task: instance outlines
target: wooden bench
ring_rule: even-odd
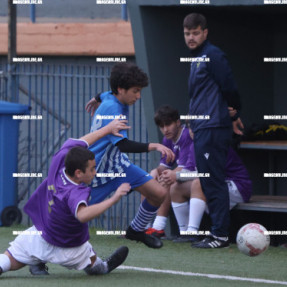
[[[246,203],[241,203],[237,204],[234,208],[236,210],[246,210],[253,211],[272,212],[276,212],[287,213],[287,196],[271,196],[265,195],[263,196],[257,195],[251,197],[250,201]]]

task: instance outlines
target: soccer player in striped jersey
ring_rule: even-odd
[[[140,192],[146,198],[141,204],[138,212],[128,228],[126,232],[126,238],[142,242],[152,248],[160,248],[162,244],[161,240],[144,232],[146,225],[153,218],[164,199],[167,191],[154,179],[146,172],[131,162],[125,153],[138,153],[147,152],[155,150],[160,152],[163,157],[166,157],[167,162],[174,160],[174,154],[170,149],[159,143],[142,143],[129,140],[126,131],[120,131],[124,138],[119,138],[109,135],[103,138],[89,148],[96,155],[97,173],[104,175],[101,177],[95,177],[92,186],[91,203],[96,203],[100,202],[117,189],[122,182],[128,182],[132,188]],[[140,68],[133,64],[129,63],[121,63],[115,65],[111,71],[110,80],[111,91],[103,93],[99,96],[101,103],[94,114],[91,128],[91,132],[105,126],[114,118],[128,119],[129,115],[129,106],[133,105],[141,96],[141,90],[148,85],[148,77]],[[92,99],[85,108],[93,113],[93,107],[98,105],[97,101]]]

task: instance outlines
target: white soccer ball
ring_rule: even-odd
[[[243,254],[250,256],[256,256],[260,254],[266,250],[269,247],[270,243],[270,237],[266,228],[259,224],[255,223],[250,223],[245,225],[238,231],[236,240],[238,248]]]

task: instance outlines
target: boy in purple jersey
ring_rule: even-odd
[[[128,182],[133,189],[141,193],[145,198],[142,202],[136,215],[132,221],[126,232],[126,238],[135,241],[142,242],[150,248],[161,248],[163,244],[160,239],[151,235],[145,233],[145,229],[148,223],[153,218],[164,199],[167,191],[154,179],[145,171],[131,162],[125,153],[136,153],[149,152],[154,150],[160,152],[162,156],[167,156],[166,162],[174,161],[174,155],[172,151],[164,145],[157,143],[142,143],[129,140],[126,131],[121,131],[123,138],[119,138],[109,135],[103,138],[89,148],[96,155],[97,169],[97,173],[105,175],[96,177],[93,181],[91,196],[91,203],[96,203],[103,200],[123,182]],[[115,65],[111,71],[110,80],[111,91],[105,92],[100,95],[101,104],[98,106],[97,100],[93,99],[87,104],[86,109],[92,112],[94,107],[98,107],[93,118],[91,130],[96,130],[108,124],[112,118],[123,117],[128,119],[129,113],[129,106],[133,105],[141,96],[141,90],[148,85],[148,77],[140,68],[133,64],[129,63],[121,63]],[[122,175],[123,173],[124,177],[117,175]]]
[[[121,137],[118,130],[130,128],[125,125],[126,121],[120,121],[116,120],[98,131],[86,135],[78,139],[68,139],[54,156],[51,163],[47,177],[40,185],[28,201],[24,208],[25,212],[30,216],[34,225],[15,238],[5,253],[0,255],[0,275],[4,272],[20,269],[26,265],[37,266],[38,272],[34,275],[49,274],[44,270],[38,270],[45,267],[46,262],[62,265],[70,269],[83,270],[89,275],[104,274],[108,273],[124,262],[128,254],[128,248],[123,246],[118,249],[105,262],[98,257],[89,242],[88,222],[101,214],[115,203],[131,189],[128,183],[121,184],[113,196],[107,200],[95,205],[88,206],[88,201],[90,194],[90,184],[96,174],[94,154],[88,150],[89,145],[110,133]]]
[[[202,190],[196,167],[194,149],[194,145],[192,144],[190,149],[189,158],[186,166],[181,173],[177,173],[177,183],[171,187],[171,193],[172,205],[181,233],[185,233],[183,231],[187,231],[186,233],[197,233],[204,211],[208,211],[206,202],[206,198]],[[230,147],[228,152],[227,161],[225,168],[225,181],[227,185],[229,193],[229,206],[231,210],[237,203],[249,201],[252,191],[252,184],[248,172],[237,153]],[[200,240],[201,236],[194,236],[186,234],[173,241],[176,242],[193,242],[192,247],[203,248],[215,248],[220,246],[220,244],[216,245],[216,241],[208,247],[203,247],[207,244],[201,244],[206,239]]]
[[[168,105],[163,105],[155,112],[154,120],[164,137],[162,143],[165,146],[171,149],[175,155],[175,159],[171,162],[167,162],[165,157],[161,158],[159,166],[150,172],[151,176],[157,180],[166,190],[167,194],[165,199],[158,211],[152,227],[147,229],[146,233],[159,237],[165,236],[164,230],[169,212],[171,203],[170,194],[170,185],[176,181],[176,172],[181,170],[186,164],[187,158],[192,140],[189,134],[189,129],[185,126],[181,124],[179,114],[177,110]],[[176,168],[172,170],[172,169],[176,164]]]

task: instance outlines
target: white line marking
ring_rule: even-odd
[[[287,281],[279,281],[271,280],[256,278],[251,278],[232,276],[223,275],[211,274],[197,273],[168,270],[163,270],[151,268],[146,268],[130,266],[119,266],[118,269],[129,270],[133,270],[147,272],[161,273],[177,275],[190,276],[200,277],[204,277],[216,279],[221,279],[237,281],[243,281],[259,283],[274,284],[282,285],[286,285],[287,287]]]

